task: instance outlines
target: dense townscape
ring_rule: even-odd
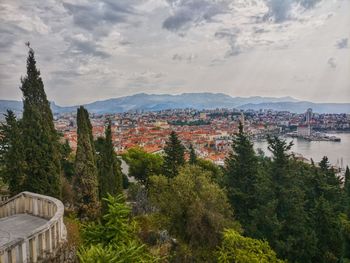
[[[147,153],[161,153],[170,131],[176,131],[187,149],[192,143],[196,152],[201,158],[208,159],[219,165],[223,165],[225,157],[230,149],[232,135],[237,132],[239,120],[244,123],[245,130],[253,140],[266,139],[266,135],[283,135],[292,133],[302,129],[305,125],[310,125],[313,132],[324,132],[335,131],[339,132],[350,131],[350,114],[324,114],[312,113],[311,108],[303,114],[265,110],[255,111],[251,110],[243,111],[231,109],[199,110],[187,109],[167,110],[155,112],[133,112],[105,115],[91,114],[91,121],[93,128],[93,136],[97,138],[104,135],[105,123],[107,119],[111,120],[112,125],[114,149],[118,153],[122,153],[129,149],[137,146],[142,147]],[[76,150],[77,140],[75,113],[55,115],[55,126],[69,142],[72,148]]]

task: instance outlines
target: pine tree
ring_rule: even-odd
[[[332,203],[332,207],[336,208],[338,212],[343,210],[344,207],[343,202],[343,198],[341,188],[341,181],[337,176],[334,170],[329,163],[328,157],[324,156],[319,164],[323,181],[323,193],[325,197],[328,201]]]
[[[189,154],[190,154],[189,158],[189,162],[192,166],[193,165],[197,163],[197,156],[194,149],[192,144],[190,144],[189,151],[190,149]]]
[[[99,154],[99,191],[100,199],[107,198],[108,194],[115,196],[122,192],[122,174],[120,165],[116,157],[112,140],[111,121],[109,121],[105,131],[105,138],[103,141],[101,152]]]
[[[226,180],[231,204],[234,209],[237,218],[248,231],[251,220],[250,214],[252,209],[256,208],[256,201],[255,197],[256,193],[256,187],[258,172],[258,161],[251,142],[248,136],[244,131],[241,121],[239,124],[239,132],[234,137],[232,143],[232,150],[226,160]]]
[[[178,171],[181,166],[185,164],[184,153],[184,147],[181,142],[178,138],[177,134],[173,131],[171,133],[164,149],[165,154],[164,159],[164,163],[163,167],[164,175],[170,178],[174,177],[178,175]]]
[[[61,173],[60,160],[60,146],[58,140],[58,135],[54,127],[53,116],[50,108],[50,104],[45,94],[43,82],[40,76],[40,72],[36,67],[36,62],[33,49],[29,47],[29,54],[27,60],[27,76],[21,79],[22,84],[21,89],[23,93],[23,117],[21,122],[23,138],[24,153],[26,164],[25,168],[26,178],[25,186],[26,190],[56,197],[60,197],[61,183],[60,177]]]
[[[305,204],[305,194],[301,185],[291,166],[290,154],[288,152],[294,144],[292,142],[288,143],[284,140],[282,140],[277,137],[268,138],[269,147],[267,148],[273,153],[271,168],[271,176],[273,184],[273,191],[276,203],[275,210],[276,217],[279,223],[278,227],[268,234],[271,244],[282,258],[288,259],[291,262],[306,262],[313,254],[316,241],[313,229],[309,227],[309,217],[304,208]]]
[[[77,124],[78,128],[77,130],[78,140],[76,156],[74,165],[75,169],[74,187],[75,195],[75,204],[77,208],[78,216],[82,218],[96,218],[99,212],[98,187],[98,171],[96,165],[96,157],[92,133],[92,128],[87,110],[81,106],[77,111]]]
[[[346,227],[343,227],[344,244],[344,257],[350,260],[350,170],[348,166],[346,168],[345,175],[344,190],[346,210],[346,217],[348,225],[348,229],[344,229]]]
[[[10,193],[12,196],[24,190],[25,168],[25,164],[23,151],[22,136],[20,127],[20,123],[13,112],[8,110],[5,116],[6,123],[2,124],[0,127],[0,149],[1,163],[3,168],[1,172],[3,177],[8,184]]]
[[[324,172],[329,172],[327,171],[331,168],[330,167],[329,161],[327,156],[324,156],[320,162],[319,165],[320,169]]]

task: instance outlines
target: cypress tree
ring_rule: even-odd
[[[5,116],[6,123],[5,123],[0,126],[0,152],[2,167],[2,176],[8,184],[10,193],[11,195],[15,195],[24,190],[25,168],[25,164],[23,152],[22,136],[20,128],[20,123],[13,112],[8,110]]]
[[[44,194],[56,197],[60,197],[61,182],[60,181],[61,170],[60,161],[60,146],[58,140],[58,135],[54,127],[53,116],[50,108],[50,104],[45,94],[43,82],[40,76],[40,72],[36,67],[36,62],[33,49],[29,47],[29,52],[27,60],[27,75],[21,79],[21,90],[23,94],[23,117],[21,122],[22,128],[24,153],[26,164],[25,168],[26,178],[25,185],[27,190],[37,193]]]
[[[237,218],[248,231],[251,220],[250,214],[252,209],[256,208],[256,187],[258,172],[258,161],[251,142],[248,136],[244,131],[242,123],[239,121],[239,130],[232,140],[232,150],[226,160],[226,183],[231,204],[234,209]]]
[[[193,165],[197,163],[197,156],[194,149],[192,144],[190,144],[189,150],[190,150],[189,154],[190,154],[189,158],[189,162],[192,166]]]
[[[105,198],[110,194],[114,196],[122,192],[122,174],[120,165],[116,157],[112,140],[111,122],[109,119],[105,132],[105,138],[103,141],[101,152],[99,154],[99,189],[100,199]]]
[[[346,168],[345,175],[344,190],[346,198],[346,201],[348,213],[349,219],[350,217],[350,170],[348,166]]]
[[[164,159],[163,169],[164,175],[170,178],[174,177],[178,174],[179,167],[185,164],[184,153],[184,147],[181,142],[178,138],[177,134],[173,131],[170,134],[169,138],[164,149],[165,154]]]
[[[81,106],[77,111],[77,124],[78,128],[77,130],[78,140],[76,156],[74,165],[75,171],[75,177],[73,181],[73,187],[75,191],[75,203],[79,217],[84,218],[97,218],[99,211],[98,188],[98,171],[96,165],[96,156],[94,148],[94,143],[92,140],[92,129],[87,110]]]

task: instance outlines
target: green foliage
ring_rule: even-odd
[[[27,62],[27,75],[21,79],[22,84],[21,89],[23,93],[23,104],[24,108],[21,123],[22,133],[23,151],[25,158],[25,189],[36,193],[48,195],[56,197],[60,197],[60,177],[61,173],[60,160],[60,148],[58,140],[58,135],[54,127],[53,120],[53,116],[50,108],[50,104],[46,96],[43,83],[39,71],[36,67],[36,62],[34,56],[34,51],[30,47]]]
[[[26,165],[25,161],[25,157],[23,153],[22,134],[21,130],[20,123],[16,118],[15,114],[11,111],[7,111],[5,118],[6,122],[0,126],[0,159],[2,167],[1,172],[1,176],[8,185],[9,190],[11,195],[14,195],[24,190],[25,171]]]
[[[346,259],[349,261],[343,261],[346,262],[350,262],[350,219],[346,214],[342,214],[341,213],[340,218],[342,229],[342,233],[344,241],[343,246],[344,256],[343,254],[344,259]]]
[[[315,207],[313,211],[315,215],[314,225],[318,240],[317,245],[317,250],[314,258],[315,262],[339,262],[342,256],[342,248],[343,242],[342,238],[341,225],[339,214],[335,213],[334,209],[333,204],[321,196],[316,202]]]
[[[239,132],[234,136],[232,144],[232,150],[226,160],[226,183],[229,195],[231,205],[235,209],[235,213],[238,220],[245,226],[247,231],[249,232],[251,228],[250,223],[252,220],[251,216],[252,210],[256,208],[257,199],[256,198],[256,186],[258,178],[258,160],[255,154],[252,143],[249,139],[248,135],[244,132],[242,123],[239,123]]]
[[[275,252],[271,249],[269,245],[266,241],[262,241],[242,236],[236,231],[232,229],[225,229],[223,236],[223,240],[221,245],[218,251],[218,263],[228,263],[232,262],[239,263],[283,263],[284,261],[278,259]]]
[[[346,168],[345,174],[344,191],[345,197],[346,211],[349,218],[350,218],[350,170],[348,166]]]
[[[96,218],[99,212],[98,189],[98,171],[96,165],[96,158],[91,125],[87,110],[81,106],[77,112],[77,122],[78,128],[77,132],[78,138],[76,157],[74,165],[75,169],[75,176],[73,182],[73,188],[75,192],[75,205],[77,209],[78,215],[81,218]]]
[[[310,220],[309,215],[304,208],[306,200],[305,195],[298,179],[295,175],[295,170],[291,168],[290,154],[287,152],[292,148],[292,143],[287,144],[284,140],[283,141],[276,137],[272,138],[268,138],[269,145],[269,149],[273,154],[271,166],[271,175],[273,184],[272,188],[276,202],[275,205],[275,212],[278,223],[278,228],[274,229],[270,234],[268,239],[280,256],[294,262],[303,262],[310,258],[314,252],[316,240],[314,230],[307,225]]]
[[[147,185],[149,177],[153,175],[160,175],[162,171],[163,159],[160,155],[154,154],[150,154],[146,152],[140,148],[130,148],[123,156],[123,158],[129,166],[129,176],[133,177],[137,180],[144,185]]]
[[[210,173],[203,170],[199,167],[195,166],[186,166],[181,168],[178,176],[170,179],[164,176],[154,176],[150,178],[149,194],[153,205],[159,209],[159,213],[163,216],[166,222],[164,226],[169,230],[171,234],[188,244],[193,248],[205,248],[212,249],[218,245],[220,240],[221,231],[226,227],[232,226],[234,223],[232,219],[232,212],[225,193],[219,186],[210,179]]]
[[[193,165],[196,164],[197,160],[197,156],[194,149],[192,144],[190,144],[189,151],[189,156],[190,154],[189,160],[189,164]]]
[[[149,254],[145,246],[138,239],[136,235],[137,227],[135,221],[130,220],[130,208],[125,203],[123,196],[121,195],[115,197],[108,194],[108,198],[105,199],[109,211],[103,216],[102,222],[96,223],[90,223],[83,226],[82,233],[84,244],[79,250],[78,255],[80,262],[92,263],[99,262],[107,262],[111,263],[118,262],[157,262],[158,259]]]
[[[334,172],[330,167],[325,157],[321,163],[320,168],[297,161],[288,153],[293,144],[288,144],[283,140],[276,137],[268,139],[270,149],[273,155],[271,159],[259,157],[259,174],[256,186],[256,193],[257,207],[251,211],[252,220],[248,226],[242,223],[244,229],[248,229],[247,233],[255,238],[266,239],[281,258],[285,258],[290,262],[338,262],[342,257],[343,252],[341,224],[339,215],[344,206],[340,186],[340,182],[336,177]]]
[[[105,135],[105,139],[101,141],[100,150],[98,150],[98,159],[99,181],[99,193],[100,199],[107,197],[107,194],[115,195],[122,192],[123,187],[122,176],[121,168],[116,156],[112,140],[111,122],[109,120],[106,128]]]
[[[163,170],[163,174],[168,177],[171,178],[176,176],[180,167],[185,164],[184,153],[184,147],[179,139],[177,135],[173,130],[171,133],[164,149],[165,154],[164,159]]]
[[[199,157],[196,161],[196,165],[200,167],[204,170],[208,172],[210,172],[212,180],[217,183],[221,186],[225,184],[224,179],[224,169],[211,161],[200,158]]]
[[[66,139],[64,144],[61,144],[61,165],[65,179],[66,178],[70,183],[75,173],[74,170],[74,160],[71,147],[70,146],[68,140],[67,141]]]

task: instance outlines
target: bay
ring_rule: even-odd
[[[287,142],[292,141],[295,143],[294,144],[291,151],[302,155],[306,158],[310,160],[312,158],[315,163],[320,161],[323,156],[327,156],[329,160],[332,165],[338,165],[340,168],[343,162],[343,168],[345,168],[347,164],[350,168],[350,133],[340,133],[336,134],[329,134],[341,138],[341,142],[321,141],[308,141],[301,139],[290,138],[286,138]],[[267,141],[258,141],[254,143],[254,147],[257,151],[258,148],[262,149],[267,156],[271,155],[267,148]]]

